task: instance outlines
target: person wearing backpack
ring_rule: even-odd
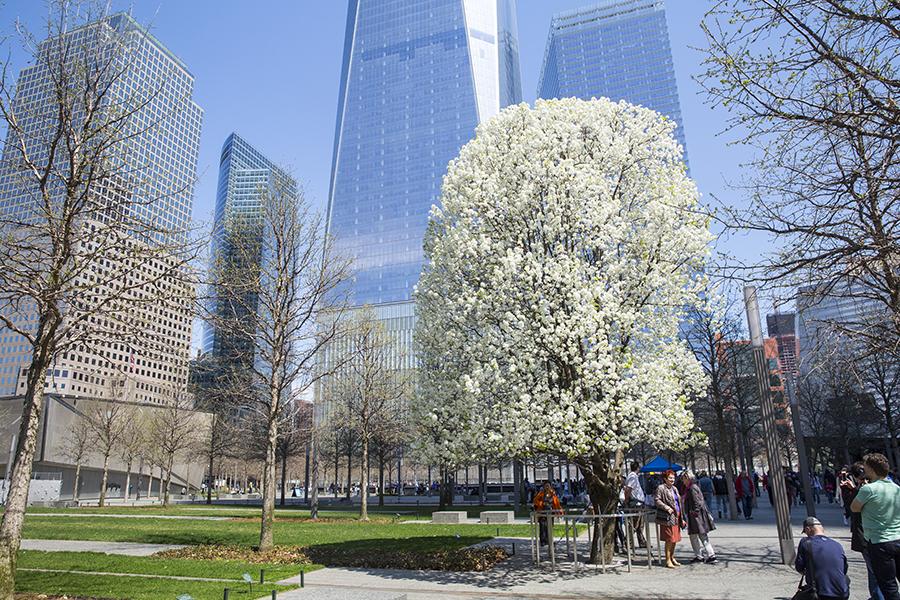
[[[844,550],[840,543],[826,536],[821,522],[815,517],[809,517],[803,521],[803,532],[807,537],[799,542],[795,563],[795,569],[802,574],[806,584],[794,595],[794,600],[848,600],[850,579],[847,577],[848,563]]]

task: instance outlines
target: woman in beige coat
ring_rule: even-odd
[[[659,485],[655,493],[656,517],[656,522],[659,528],[659,539],[665,543],[666,567],[671,569],[682,565],[675,560],[674,553],[676,545],[681,539],[681,529],[685,526],[680,495],[674,485],[676,477],[674,471],[668,469],[663,475],[663,483]]]

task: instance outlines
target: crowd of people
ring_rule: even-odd
[[[869,600],[899,600],[898,579],[900,572],[900,483],[884,455],[871,452],[859,462],[841,469],[836,475],[826,469],[821,478],[817,472],[810,477],[811,502],[837,503],[842,507],[851,532],[851,550],[861,554],[867,570]],[[686,530],[694,554],[693,563],[716,563],[718,558],[708,535],[716,528],[714,512],[721,518],[728,511],[728,489],[724,473],[718,472],[711,476],[704,472],[682,471],[680,475],[671,470],[642,479],[639,475],[639,464],[632,463],[619,496],[619,510],[649,506],[655,509],[659,538],[665,544],[665,567],[674,569],[682,565],[675,559],[675,549]],[[804,521],[794,567],[803,577],[796,599],[814,598],[833,600],[849,598],[848,562],[842,545],[826,535],[824,525],[814,516]],[[754,497],[761,495],[761,489],[771,496],[768,474],[742,471],[735,481],[735,496],[744,519],[753,519]],[[557,483],[546,482],[543,486],[531,488],[533,505],[536,511],[560,511],[564,505],[563,494],[571,498],[574,491],[571,482]],[[786,491],[790,505],[805,502],[800,475],[785,469]],[[548,543],[547,523],[545,519],[541,527],[541,543]],[[621,525],[628,516],[621,516],[616,538],[617,546],[621,545]],[[647,544],[640,527],[635,526],[641,547]]]

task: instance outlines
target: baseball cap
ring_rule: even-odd
[[[822,522],[815,517],[807,517],[803,522],[803,530],[816,526],[822,526]]]

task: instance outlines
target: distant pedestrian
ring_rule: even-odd
[[[561,512],[561,505],[558,497],[549,481],[545,481],[542,490],[535,495],[533,502],[534,511],[544,513],[552,511],[554,513]],[[549,545],[549,529],[548,516],[539,516],[540,540],[541,545]]]
[[[742,503],[743,513],[746,520],[753,519],[752,514],[754,491],[754,486],[752,480],[746,471],[742,471],[735,484],[736,490],[736,494]]]
[[[711,564],[716,562],[715,550],[709,541],[709,532],[715,529],[715,524],[699,485],[690,471],[685,471],[682,475],[685,491],[682,499],[688,532],[694,555],[693,563],[707,562]]]
[[[865,476],[870,482],[860,488],[851,504],[851,510],[862,514],[863,535],[868,544],[868,550],[873,570],[885,600],[900,600],[897,577],[900,572],[900,487],[885,479],[890,470],[888,460],[883,454],[873,453],[863,457]]]
[[[705,501],[708,508],[711,510],[714,505],[714,499],[715,491],[713,482],[706,472],[701,472],[698,477],[697,482],[703,495]]]
[[[630,471],[626,478],[623,489],[624,497],[624,507],[633,511],[645,509],[645,495],[640,483],[639,473],[640,465],[636,462],[632,462],[630,466]],[[632,517],[638,541],[639,547],[646,547],[646,541],[643,529],[641,516]]]
[[[675,559],[674,555],[676,544],[681,541],[681,529],[685,526],[681,500],[675,484],[676,477],[674,471],[668,470],[663,473],[663,483],[658,486],[654,497],[657,511],[656,516],[656,522],[659,528],[659,539],[665,543],[666,568],[674,568],[681,566]]]
[[[800,541],[795,561],[795,569],[804,576],[808,584],[813,586],[819,600],[846,600],[849,596],[849,580],[847,576],[848,564],[842,545],[838,542],[824,535],[824,527],[816,517],[808,517],[803,524],[803,533],[808,537]]]
[[[724,519],[723,515],[728,515],[728,499],[727,482],[724,474],[722,471],[718,471],[713,479],[713,484],[716,503],[716,509],[718,513],[718,519]]]
[[[862,515],[858,512],[851,512],[850,519],[851,543],[851,549],[862,554],[867,570],[867,580],[869,592],[869,600],[885,600],[881,592],[872,566],[868,550],[868,543],[863,534]],[[869,482],[865,476],[865,470],[862,461],[851,465],[849,472],[850,477],[844,485],[853,489],[851,500],[855,498],[862,486]]]

